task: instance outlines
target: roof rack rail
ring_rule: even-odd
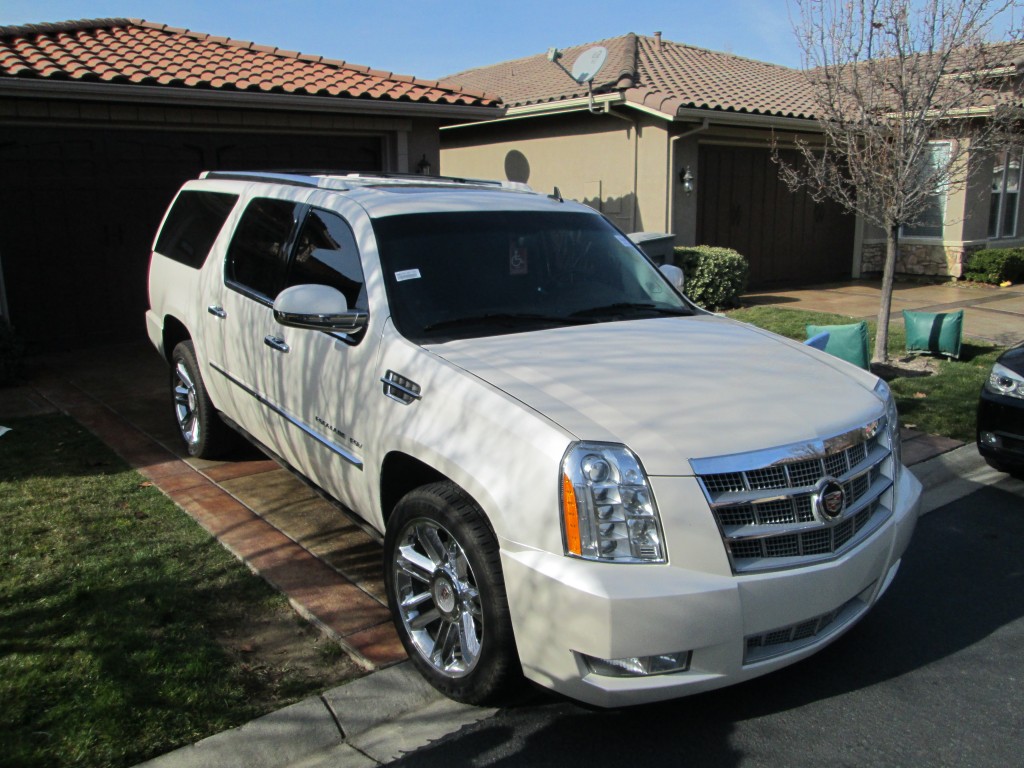
[[[470,184],[501,187],[503,182],[496,180],[481,179],[451,176],[416,174],[418,173],[386,172],[352,172],[343,174],[345,178],[405,180],[415,182],[461,184]],[[321,175],[339,176],[339,173],[325,173]]]
[[[266,171],[205,171],[200,174],[199,179],[214,179],[248,181],[273,182],[298,186],[313,187],[318,187],[318,179],[294,172]]]
[[[321,169],[285,169],[262,171],[204,171],[198,178],[280,183],[298,186],[344,189],[346,184],[368,185],[378,182],[390,181],[394,183],[444,186],[457,185],[478,186],[526,192],[534,191],[525,183],[463,177],[394,172],[345,171]]]

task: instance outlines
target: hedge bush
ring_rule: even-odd
[[[723,247],[705,246],[675,247],[676,264],[681,265],[685,273],[685,293],[689,298],[702,307],[713,310],[738,306],[738,297],[745,290],[749,271],[748,261],[735,250]]]
[[[1015,283],[1024,282],[1024,247],[1017,248],[985,249],[976,252],[969,257],[962,278],[972,281],[988,283],[996,285],[1008,281]]]
[[[14,383],[19,377],[21,372],[23,351],[23,345],[5,318],[0,317],[0,386]]]

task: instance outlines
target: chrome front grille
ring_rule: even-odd
[[[735,573],[802,567],[836,557],[866,538],[891,515],[887,493],[892,486],[893,466],[883,418],[855,430],[824,440],[781,447],[752,453],[691,461],[720,529]],[[833,505],[840,488],[843,502],[837,514],[830,511],[827,499],[831,496]]]

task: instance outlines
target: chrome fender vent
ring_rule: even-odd
[[[380,380],[383,384],[383,391],[384,395],[405,405],[411,404],[422,397],[420,385],[405,377],[389,369]]]

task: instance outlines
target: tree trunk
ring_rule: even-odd
[[[872,358],[872,363],[886,363],[888,359],[888,351],[889,321],[891,309],[896,258],[899,246],[899,224],[890,224],[887,228],[886,253],[881,286],[881,300],[877,323],[874,352]]]

